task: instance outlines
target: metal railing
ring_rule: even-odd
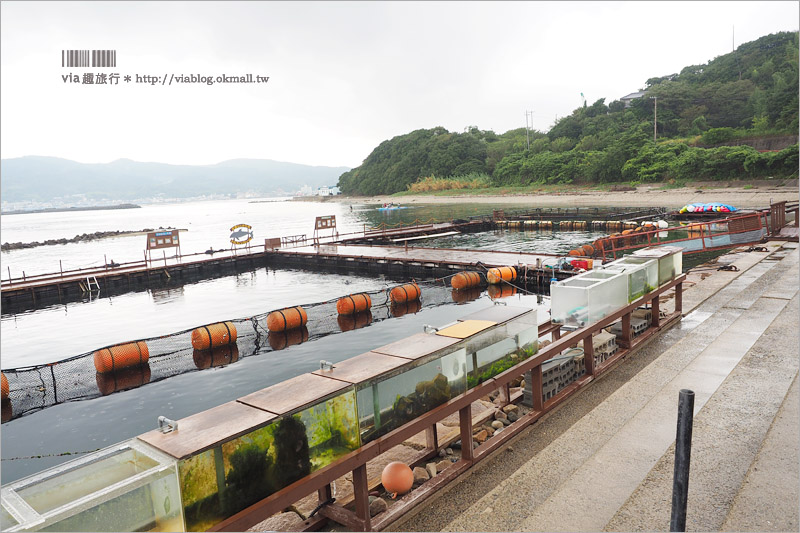
[[[676,245],[684,249],[684,253],[695,253],[723,249],[760,241],[770,231],[767,219],[768,212],[759,212],[741,216],[666,228],[635,232],[598,239],[594,244],[595,252],[603,258],[610,257],[614,259],[624,252],[647,246]]]
[[[381,530],[498,449],[507,444],[509,440],[607,371],[639,345],[660,331],[680,320],[682,309],[682,289],[686,275],[680,275],[670,282],[601,320],[561,337],[559,325],[548,323],[539,326],[540,337],[551,332],[555,340],[536,355],[471,389],[455,398],[260,501],[214,526],[211,531],[243,531],[316,491],[320,505],[318,515],[304,522],[303,530],[317,530],[328,520],[333,520],[354,531]],[[426,447],[411,464],[431,459],[450,442],[439,442],[435,424],[455,413],[459,413],[459,435],[462,445],[461,458],[418,488],[405,495],[375,519],[370,517],[369,506],[370,484],[367,475],[367,463],[413,436],[425,431]],[[495,391],[500,391],[501,403],[506,404],[521,400],[522,392],[510,394],[510,383],[523,374],[532,394],[532,410],[473,450],[471,446],[473,431],[472,403]],[[560,355],[562,351],[579,345],[583,345],[585,373],[548,400],[543,399],[542,364]],[[595,366],[593,343],[593,335],[621,318],[623,335],[617,341],[622,349]],[[652,316],[649,328],[634,339],[631,334],[631,314],[637,307],[651,305]],[[332,495],[331,482],[351,473],[354,491],[351,501],[330,502]],[[675,311],[665,317],[660,316],[659,296],[675,289]],[[354,503],[354,511],[347,506]]]

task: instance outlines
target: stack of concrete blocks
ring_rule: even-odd
[[[584,354],[582,351],[580,354],[573,356],[572,360],[574,367],[575,379],[577,379],[584,375],[586,371],[585,369]]]
[[[584,356],[582,350],[567,349],[554,358],[542,364],[542,395],[543,401],[549,400],[585,373]],[[530,373],[526,373],[523,401],[523,405],[532,405],[532,394]],[[570,352],[576,354],[571,356]],[[613,342],[614,337],[611,336]]]
[[[615,335],[606,331],[600,331],[593,336],[593,341],[594,361],[596,366],[600,364],[616,353],[618,349]]]
[[[542,388],[543,400],[546,401],[553,397],[558,392],[561,379],[560,372],[560,361],[554,360],[550,360],[542,363]]]
[[[565,388],[570,384],[575,381],[577,375],[575,367],[574,358],[569,355],[570,350],[565,350],[561,356],[562,358],[559,362],[559,372],[560,374],[559,391]]]
[[[652,309],[648,308],[640,308],[632,311],[632,318],[637,318],[642,319],[647,321],[648,323],[652,321]]]
[[[633,316],[631,318],[631,338],[634,338],[649,328],[651,321]],[[622,326],[621,321],[617,321],[605,330],[617,337],[622,337]]]

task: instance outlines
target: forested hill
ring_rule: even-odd
[[[343,193],[357,195],[386,194],[405,190],[422,179],[445,178],[487,185],[526,185],[538,183],[586,183],[619,181],[648,182],[675,180],[701,180],[796,175],[798,167],[798,32],[781,32],[741,45],[733,52],[716,58],[703,65],[687,66],[678,73],[653,77],[645,82],[643,97],[626,102],[616,100],[606,104],[604,97],[559,119],[548,132],[531,131],[529,147],[525,127],[499,134],[472,126],[463,133],[448,132],[445,128],[422,129],[382,142],[358,167],[342,174],[338,182]],[[781,139],[780,147],[792,144],[783,150],[761,153],[750,145],[754,139]],[[650,97],[657,97],[657,142],[653,142],[654,100]],[[631,91],[630,87],[620,87],[620,95]]]

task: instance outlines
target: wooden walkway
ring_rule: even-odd
[[[311,257],[322,257],[349,261],[364,260],[407,263],[429,264],[438,266],[451,265],[462,267],[475,266],[481,264],[487,267],[527,265],[533,267],[540,263],[553,265],[560,256],[553,254],[535,254],[531,253],[462,249],[426,248],[395,246],[381,246],[332,244],[334,245],[307,246],[286,250],[277,250],[279,255],[299,255]]]
[[[35,305],[40,301],[74,301],[99,289],[106,293],[122,293],[155,283],[161,284],[174,278],[186,282],[222,274],[271,265],[315,270],[389,274],[399,278],[429,279],[455,273],[462,270],[481,270],[480,265],[487,267],[528,265],[522,272],[539,271],[538,276],[531,276],[528,281],[542,287],[549,283],[553,270],[540,268],[536,263],[554,265],[559,256],[555,255],[475,250],[434,249],[398,246],[322,244],[264,251],[254,247],[249,254],[240,249],[235,255],[229,249],[212,255],[196,254],[176,260],[128,263],[117,267],[103,267],[78,271],[32,276],[25,279],[2,280],[2,304],[15,308]],[[570,272],[556,271],[557,279],[563,279],[570,276]],[[87,284],[87,278],[97,282],[98,286]]]

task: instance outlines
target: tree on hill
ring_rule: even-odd
[[[514,129],[500,135],[471,126],[462,133],[452,133],[440,127],[429,130],[418,130],[381,143],[359,167],[341,175],[339,185],[345,194],[374,194],[399,192],[423,177],[457,178],[472,173],[486,173],[494,185],[528,185],[532,184],[690,179],[731,179],[737,177],[778,176],[797,175],[797,145],[778,153],[760,153],[753,148],[724,146],[709,148],[697,147],[698,142],[707,147],[746,138],[782,135],[798,136],[798,32],[780,32],[740,45],[735,51],[710,60],[707,64],[687,66],[677,73],[649,78],[645,83],[646,95],[627,104],[616,100],[606,105],[604,97],[557,120],[547,133]],[[653,142],[654,103],[651,97],[658,98],[657,143]]]

